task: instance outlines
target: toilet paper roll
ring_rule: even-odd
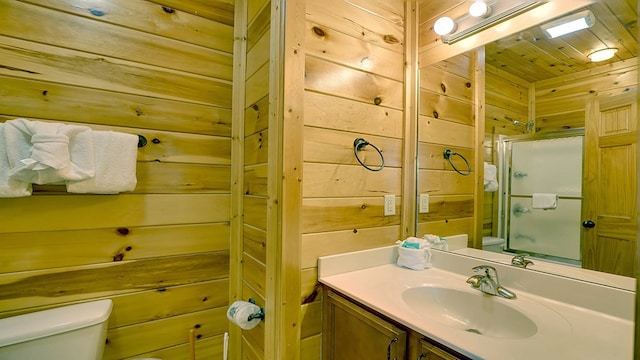
[[[252,329],[257,326],[261,319],[257,318],[248,321],[250,315],[260,312],[261,308],[257,305],[246,301],[235,301],[229,308],[227,312],[227,318],[233,323],[237,325],[244,330],[248,330]]]

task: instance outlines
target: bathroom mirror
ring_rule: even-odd
[[[507,21],[494,26],[484,34],[449,45],[437,44],[437,37],[430,28],[438,14],[456,14],[452,18],[460,18],[466,2],[444,8],[421,9],[420,50],[420,106],[418,152],[417,236],[428,233],[452,235],[458,230],[471,235],[483,233],[485,251],[469,249],[464,254],[492,261],[508,262],[514,254],[528,254],[552,265],[528,268],[634,290],[633,274],[637,239],[636,207],[637,191],[637,97],[638,77],[637,0],[600,0],[590,2],[573,1],[578,5],[565,12],[556,12],[542,21],[532,16],[527,23],[536,25],[510,32],[515,26]],[[604,182],[583,181],[577,185],[581,193],[563,193],[565,188],[550,188],[549,176],[538,176],[518,168],[550,163],[568,153],[563,147],[542,149],[543,144],[566,136],[560,134],[573,131],[581,139],[573,144],[581,147],[570,166],[560,163],[554,172],[561,178],[573,177],[578,170],[578,180],[597,177]],[[466,169],[462,156],[468,160],[472,168],[481,169],[483,161],[496,166],[498,187],[482,195],[483,203],[473,203],[478,179],[452,171],[454,166]],[[571,251],[559,251],[553,242],[540,247],[545,230],[557,229],[560,209],[569,201],[573,214],[567,215],[574,227],[564,236],[553,238],[555,242],[572,240]],[[553,39],[543,29],[570,17],[575,18],[584,15],[589,16],[587,28]],[[592,236],[592,221],[597,229],[607,226],[607,213],[617,212],[617,229],[623,233],[613,235],[616,225],[606,230],[616,241],[605,246],[597,245],[606,235]],[[557,195],[557,207],[539,210],[531,208],[534,195]],[[597,139],[609,130],[630,141],[625,144],[612,143],[606,150]],[[505,159],[498,150],[506,141],[521,148],[518,156]],[[612,58],[596,62],[587,56],[606,48],[617,49]],[[451,164],[441,156],[444,148],[462,155]],[[512,192],[522,179],[532,182],[532,190]],[[615,178],[634,179],[633,184],[611,185],[604,181]],[[619,158],[606,169],[597,169],[598,159]],[[512,218],[529,219],[513,233]],[[538,153],[548,156],[547,161],[532,157]],[[474,124],[483,124],[484,133],[476,131]],[[480,113],[475,105],[482,100],[485,106]],[[483,241],[477,238],[473,243],[481,249]],[[476,88],[484,92],[484,100],[475,93]],[[565,174],[561,172],[569,167],[575,173]],[[543,12],[545,4],[531,11]],[[609,273],[628,276],[621,280]],[[425,200],[429,205],[428,213],[423,211]],[[472,119],[482,113],[482,122]],[[479,80],[475,75],[480,72],[486,75]],[[483,45],[468,51],[474,43]],[[504,246],[509,252],[499,254]],[[501,31],[510,35],[499,37]],[[517,201],[505,197],[513,195]]]

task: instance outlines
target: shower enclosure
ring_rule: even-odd
[[[541,134],[501,137],[498,144],[500,184],[499,207],[499,226],[500,236],[505,238],[505,251],[521,253],[579,265],[581,258],[581,214],[582,208],[583,148],[584,132],[574,130]]]

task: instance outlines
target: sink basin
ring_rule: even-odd
[[[469,292],[450,288],[434,286],[421,286],[404,290],[401,297],[407,306],[433,321],[472,333],[496,338],[517,339],[531,337],[537,333],[538,327],[529,317],[505,303],[512,300],[507,300],[484,294],[479,291]]]

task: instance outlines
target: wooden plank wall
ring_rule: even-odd
[[[173,1],[114,0],[97,5],[95,1],[30,0],[26,1],[0,0],[0,121],[21,117],[33,120],[75,123],[97,129],[145,135],[149,144],[139,150],[137,168],[138,184],[134,192],[117,195],[87,195],[67,194],[63,186],[36,186],[32,197],[0,199],[0,318],[68,304],[108,298],[114,301],[104,359],[155,357],[170,359],[189,359],[188,331],[195,328],[198,337],[196,351],[199,358],[218,358],[222,348],[222,334],[227,330],[226,309],[228,305],[231,101],[233,30],[233,0]]]
[[[513,121],[518,121],[522,124],[526,124],[529,118],[530,84],[526,80],[506,72],[496,67],[486,64],[485,94],[486,103],[485,122],[484,161],[493,164],[498,165],[497,141],[500,135],[520,135],[526,133],[526,125],[515,125]],[[485,192],[484,196],[483,219],[483,236],[497,236],[498,218],[498,192]]]
[[[259,306],[264,307],[267,287],[266,281],[267,217],[269,158],[268,154],[269,142],[269,96],[270,54],[271,0],[252,0],[247,2],[247,34],[245,88],[244,156],[243,207],[242,275],[242,299],[254,298]],[[257,327],[249,331],[242,331],[242,335],[239,359],[264,359],[265,349],[265,323],[261,322]]]
[[[355,1],[328,0],[323,2],[307,1],[306,31],[305,41],[306,61],[304,103],[304,148],[301,259],[302,302],[301,359],[318,359],[320,354],[321,310],[321,297],[316,286],[317,272],[317,257],[327,255],[388,245],[400,237],[402,166],[402,149],[404,90],[404,1],[359,0]],[[360,136],[383,150],[385,162],[384,170],[377,172],[368,171],[358,164],[353,152],[353,141]],[[386,193],[396,196],[396,215],[383,217],[383,197]],[[370,146],[359,155],[370,168],[380,165],[379,156]]]
[[[545,132],[576,128],[583,128],[585,124],[585,107],[589,99],[595,96],[602,98],[623,94],[634,89],[638,83],[638,58],[633,58],[573,74],[553,78],[535,83],[535,98],[536,132]]]

